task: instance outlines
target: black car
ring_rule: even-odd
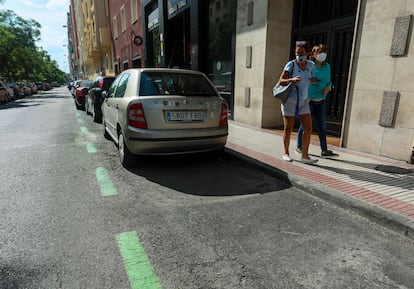
[[[115,77],[109,76],[98,76],[93,82],[89,89],[88,95],[85,98],[85,110],[87,114],[91,114],[93,116],[93,120],[98,123],[102,122],[102,115],[101,106],[103,101],[102,92],[108,90],[112,83],[115,79]]]

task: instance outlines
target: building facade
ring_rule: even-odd
[[[113,46],[113,61],[115,70],[115,74],[117,74],[128,68],[139,68],[144,66],[143,60],[144,56],[143,48],[142,25],[142,6],[140,0],[109,0],[109,17],[111,21],[111,35]]]
[[[327,43],[329,48],[328,59],[332,68],[333,90],[328,96],[327,106],[328,124],[328,132],[341,138],[341,145],[348,148],[407,161],[410,159],[414,143],[414,83],[409,80],[410,76],[409,70],[414,59],[414,52],[412,28],[412,15],[414,11],[414,2],[406,0],[393,1],[363,0],[356,1],[326,0],[276,0],[270,1],[242,0],[237,2],[236,60],[234,90],[234,120],[254,126],[267,128],[283,126],[279,102],[273,98],[271,91],[286,62],[291,59],[295,40],[306,40],[314,44],[321,42]]]
[[[333,86],[327,100],[328,133],[340,138],[341,145],[353,149],[403,160],[410,160],[414,143],[414,84],[410,79],[409,70],[414,59],[414,50],[412,28],[413,24],[414,2],[409,0],[235,0],[145,0],[141,2],[129,0],[119,1],[109,0],[111,35],[116,74],[129,67],[173,67],[199,70],[207,74],[229,103],[233,120],[260,128],[283,128],[283,122],[279,102],[273,98],[271,91],[287,61],[293,58],[295,40],[306,40],[312,45],[323,43],[328,45],[328,61],[331,65]],[[83,44],[85,37],[78,37],[80,59],[88,52]]]
[[[73,73],[74,78],[85,79],[92,79],[99,75],[114,75],[114,69],[112,59],[112,45],[109,15],[108,1],[96,0],[90,0],[86,1],[80,0],[71,0],[71,11],[74,17],[71,24],[72,30],[75,35],[71,38],[76,40],[74,47],[77,51],[76,56],[78,57],[74,61],[76,68]]]

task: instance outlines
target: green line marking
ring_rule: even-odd
[[[96,170],[96,176],[100,187],[101,193],[101,195],[105,197],[108,196],[116,195],[118,194],[116,189],[113,184],[106,170],[102,167],[98,167]]]
[[[127,232],[121,233],[116,236],[117,241],[120,252],[130,283],[132,289],[162,289],[157,277],[148,258],[145,253],[144,249],[140,243],[136,231]]]
[[[96,153],[97,151],[97,150],[93,143],[89,142],[88,144],[87,142],[87,149],[88,153]]]
[[[87,127],[80,127],[80,129],[83,134],[87,134],[88,132],[88,131]]]

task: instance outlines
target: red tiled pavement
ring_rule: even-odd
[[[312,170],[312,166],[307,166],[310,168],[305,168],[296,164],[293,162],[289,163],[274,157],[245,147],[234,143],[228,142],[226,146],[231,149],[245,155],[264,163],[284,171],[290,174],[295,174],[312,182],[323,185],[344,194],[381,208],[386,209],[402,216],[404,216],[414,221],[414,205],[374,191],[370,190],[358,185],[331,177]]]

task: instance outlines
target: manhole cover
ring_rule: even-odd
[[[386,165],[379,165],[375,167],[376,170],[387,173],[400,174],[409,174],[413,172],[412,170],[398,167]]]

